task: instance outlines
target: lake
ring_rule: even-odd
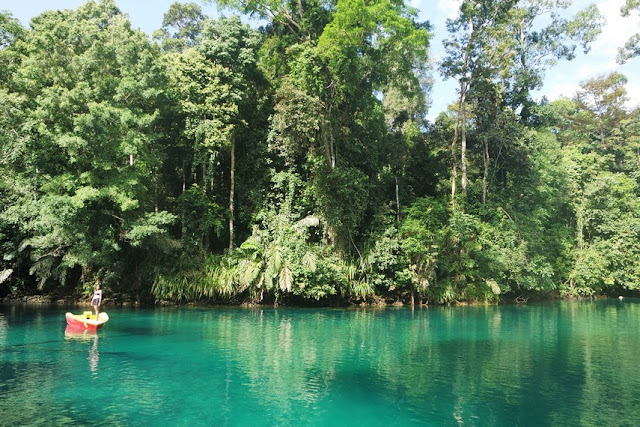
[[[65,332],[65,308],[0,305],[0,425],[48,424],[67,425],[408,425],[640,425],[640,299],[614,300],[555,302],[520,306],[334,309],[256,308],[171,308],[135,309],[106,307],[111,319],[96,335]]]

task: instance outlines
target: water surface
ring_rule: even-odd
[[[622,301],[566,302],[520,306],[442,308],[330,309],[305,309],[179,308],[135,309],[109,308],[110,322],[95,335],[65,333],[64,308],[0,306],[0,425],[49,424],[168,425],[551,425],[640,425],[640,300],[626,299]]]

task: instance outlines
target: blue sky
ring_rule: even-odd
[[[625,18],[621,17],[620,8],[625,0],[596,0],[599,10],[606,18],[607,24],[599,38],[594,44],[590,53],[584,56],[581,51],[574,61],[562,61],[547,71],[543,88],[534,94],[536,98],[547,96],[551,101],[563,96],[573,96],[582,81],[601,74],[616,70],[626,75],[629,81],[627,88],[630,99],[628,106],[633,107],[640,105],[640,57],[636,57],[623,66],[616,64],[615,59],[618,47],[622,46],[632,34],[640,32],[640,18],[638,14]],[[420,20],[429,20],[434,27],[435,33],[431,54],[435,66],[442,57],[442,41],[446,36],[445,19],[455,17],[460,0],[409,0],[410,4],[420,11]],[[118,6],[123,12],[128,13],[134,27],[138,27],[149,35],[161,26],[162,17],[174,0],[116,0]],[[0,0],[0,10],[8,10],[26,26],[32,17],[48,9],[63,9],[76,8],[86,0]],[[456,99],[456,83],[452,80],[443,80],[435,70],[434,75],[436,79],[431,96],[433,102],[428,116],[431,120]],[[571,10],[576,11],[589,5],[593,1],[575,0]],[[216,7],[212,5],[202,7],[209,16],[216,16]]]

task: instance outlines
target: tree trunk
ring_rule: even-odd
[[[158,213],[159,210],[158,205],[158,185],[157,172],[153,174],[154,190],[154,203],[155,213]]]
[[[488,138],[486,135],[483,140],[484,150],[484,157],[483,155],[484,163],[483,186],[483,190],[482,201],[483,205],[486,205],[487,193],[487,186],[489,167],[489,155],[488,142]]]
[[[461,127],[460,131],[461,135],[461,184],[463,195],[466,196],[467,192],[467,168],[466,145],[466,97],[467,83],[463,80],[461,84]]]
[[[183,161],[182,181],[182,192],[184,193],[186,190],[186,162]]]
[[[396,174],[395,179],[395,193],[396,197],[397,213],[397,224],[399,228],[400,222],[400,205],[399,190],[398,179]]]
[[[207,161],[208,160],[204,159],[202,165],[202,191],[205,196],[207,195]],[[201,247],[206,250],[209,246],[209,233],[205,233],[202,235],[201,242]]]
[[[206,193],[206,173],[207,175],[206,161],[203,161],[202,166],[201,164],[202,174],[202,190],[205,195]]]
[[[209,183],[210,192],[213,194],[213,190],[215,183],[215,172],[212,172],[208,175],[210,176]],[[210,170],[215,171],[215,167],[214,163],[215,159],[215,154],[213,154],[210,158]]]
[[[605,143],[605,135],[603,122],[602,117],[598,117],[598,123],[600,140],[601,148],[603,148]]]
[[[336,157],[332,130],[329,119],[322,121],[322,128],[321,130],[327,165],[330,169],[335,169]],[[335,231],[333,225],[328,224],[324,234],[328,245],[335,245]],[[332,109],[330,105],[327,109],[327,117],[331,117]]]
[[[229,253],[230,255],[233,251],[234,223],[233,219],[234,215],[234,207],[235,173],[235,143],[232,139],[231,143],[230,168],[230,183],[229,206]]]
[[[452,162],[451,192],[452,207],[455,212],[455,202],[457,179],[457,145],[458,131],[460,123],[460,116],[459,114],[454,129],[454,134],[451,146]]]
[[[327,116],[323,121],[321,125],[321,131],[327,165],[331,169],[335,169],[336,160],[336,156],[334,140],[332,129],[330,122],[332,112],[332,108],[329,106],[327,109]]]
[[[461,171],[462,175],[461,180],[461,184],[463,195],[466,196],[467,192],[467,168],[466,145],[466,92],[468,91],[469,81],[468,72],[471,52],[470,51],[474,33],[473,21],[469,18],[469,36],[466,48],[464,62],[464,66],[460,84],[461,88],[460,101],[460,105],[461,127],[460,131],[461,135]]]
[[[327,166],[331,168],[332,166],[332,150],[330,146],[330,144],[328,132],[329,132],[327,128],[329,126],[324,125],[323,127],[322,136]]]
[[[457,175],[456,154],[456,147],[458,132],[460,129],[461,141],[461,168],[462,176],[461,185],[464,195],[466,195],[467,183],[467,169],[466,146],[466,93],[468,89],[468,71],[471,52],[470,51],[474,33],[473,23],[471,19],[469,21],[469,35],[467,45],[465,49],[463,70],[460,79],[460,96],[458,112],[458,118],[454,132],[454,138],[451,146],[453,159],[452,174],[452,187],[451,189],[453,210],[455,210],[455,200]]]
[[[576,212],[577,244],[579,251],[584,251],[584,204],[585,204],[584,200],[581,200],[580,205],[577,207]]]
[[[336,165],[336,153],[334,139],[333,133],[331,133],[330,136],[330,145],[331,159],[330,163],[331,169],[334,169]]]
[[[466,95],[467,85],[464,77],[462,77],[460,81],[460,97],[459,102],[458,117],[454,131],[454,136],[451,147],[453,165],[452,166],[452,181],[451,192],[453,209],[455,209],[455,200],[457,180],[457,164],[456,159],[457,155],[457,142],[458,134],[460,131],[461,139],[461,169],[463,172],[463,180],[462,182],[463,194],[466,194],[466,133],[465,129],[466,123]]]

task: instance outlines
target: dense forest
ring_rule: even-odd
[[[615,72],[587,79],[573,98],[536,102],[531,95],[557,60],[570,60],[580,51],[588,52],[604,23],[595,5],[568,17],[569,0],[464,0],[457,18],[447,22],[446,57],[437,64],[430,56],[432,24],[417,21],[418,13],[402,0],[217,0],[230,17],[208,18],[197,3],[172,4],[161,26],[152,36],[134,29],[112,0],[88,1],[76,10],[48,11],[34,18],[27,29],[6,11],[0,14],[0,297],[33,294],[82,296],[100,282],[108,298],[154,301],[289,304],[494,302],[537,294],[573,297],[640,290],[640,109],[627,109],[626,77]],[[426,121],[434,72],[457,81],[458,99],[432,123]],[[640,53],[640,34],[620,48],[619,62],[631,60]],[[265,25],[255,30],[236,15],[257,17]],[[637,13],[638,0],[628,0],[622,14]]]

